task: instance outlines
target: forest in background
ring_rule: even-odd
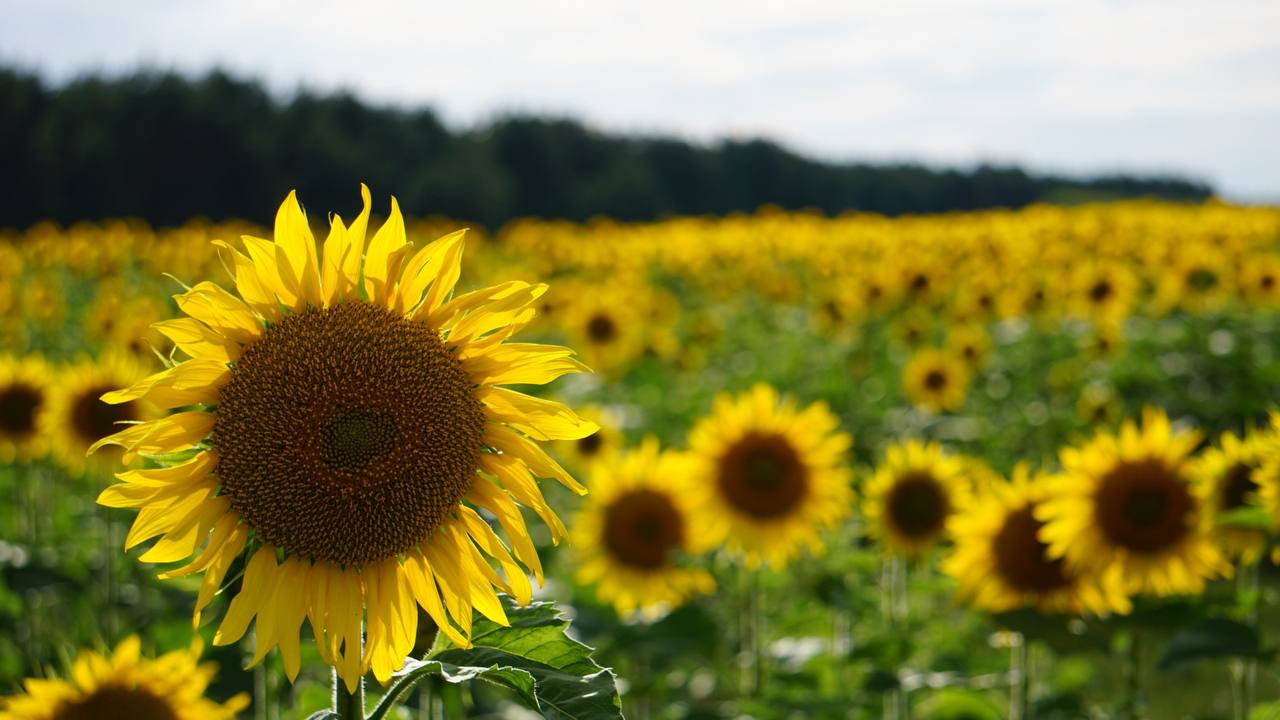
[[[23,227],[48,218],[62,223],[127,216],[171,226],[195,217],[269,222],[275,199],[295,187],[312,207],[348,208],[356,181],[365,181],[379,193],[394,192],[413,215],[441,214],[495,227],[520,216],[582,220],[598,215],[626,221],[750,211],[768,203],[788,209],[814,208],[830,215],[853,210],[895,215],[1149,196],[1199,202],[1214,193],[1204,182],[1174,177],[1116,175],[1087,178],[1032,174],[1016,167],[984,165],[962,171],[915,164],[829,163],[807,158],[766,139],[726,139],[706,146],[671,137],[618,135],[600,132],[571,119],[508,115],[469,129],[448,128],[432,108],[403,109],[368,105],[352,94],[301,91],[286,100],[272,95],[260,83],[216,71],[195,79],[171,73],[146,71],[120,77],[85,76],[56,88],[31,71],[0,67],[0,227]]]

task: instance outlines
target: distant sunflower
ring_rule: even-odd
[[[1188,458],[1201,436],[1196,431],[1175,432],[1163,411],[1146,409],[1140,429],[1132,420],[1124,422],[1117,436],[1102,430],[1080,448],[1068,447],[1060,452],[1065,474],[1050,484],[1051,496],[1037,507],[1036,518],[1046,523],[1041,536],[1049,544],[1051,557],[1063,557],[1073,569],[1092,569],[1122,578],[1129,593],[1163,595],[1200,593],[1206,581],[1226,568],[1209,532],[1209,515],[1191,485]]]
[[[293,192],[277,212],[274,242],[245,236],[246,256],[222,242],[240,297],[206,281],[174,297],[187,318],[162,322],[156,327],[192,358],[105,398],[115,404],[147,398],[162,407],[191,409],[132,427],[102,441],[165,463],[166,467],[122,473],[98,502],[142,510],[126,540],[127,549],[163,535],[140,559],[161,564],[196,557],[164,578],[204,572],[193,619],[213,600],[235,558],[246,556],[243,579],[213,640],[219,645],[238,641],[256,615],[256,662],[278,644],[290,679],[300,671],[299,628],[304,617],[310,622],[320,653],[353,689],[367,669],[385,683],[412,649],[420,605],[448,638],[468,646],[473,608],[499,624],[507,621],[495,587],[526,603],[532,595],[526,567],[542,582],[542,568],[517,503],[536,511],[558,541],[566,530],[543,498],[533,476],[555,478],[578,493],[584,490],[533,441],[583,438],[597,428],[558,403],[511,391],[500,384],[541,384],[584,369],[567,348],[505,342],[535,317],[534,304],[546,287],[515,281],[454,296],[464,246],[461,230],[418,249],[407,243],[404,222],[394,197],[389,218],[366,245],[371,195],[362,185],[364,208],[349,228],[335,214],[321,255]],[[505,530],[511,552],[474,507],[489,512]]]
[[[599,372],[613,374],[623,373],[646,348],[648,323],[645,312],[648,306],[646,299],[641,297],[628,297],[628,293],[597,286],[588,290],[567,304],[558,319],[571,342],[581,349],[584,359]],[[638,285],[628,285],[639,295],[646,291]]]
[[[575,440],[557,441],[556,448],[560,457],[566,460],[570,468],[585,469],[595,463],[609,458],[621,451],[624,442],[617,413],[605,408],[590,406],[579,409],[579,416],[592,422],[598,427],[596,432]]]
[[[852,443],[850,436],[839,431],[839,422],[823,403],[814,403],[800,410],[792,398],[780,398],[776,390],[762,383],[736,398],[723,393],[715,399],[711,415],[700,420],[690,433],[689,444],[694,460],[691,466],[691,490],[705,495],[708,523],[716,526],[730,551],[743,557],[748,567],[758,567],[762,561],[781,568],[803,545],[813,551],[822,549],[818,530],[835,525],[848,514],[852,496],[844,456]]]
[[[1267,308],[1274,308],[1280,305],[1280,257],[1272,252],[1259,252],[1247,256],[1242,260],[1238,282],[1239,290],[1247,301],[1258,307]]]
[[[948,520],[967,491],[963,460],[945,454],[939,444],[914,441],[888,446],[884,460],[877,468],[866,486],[863,512],[868,524],[868,533],[879,541],[884,552],[912,557],[922,556],[934,547],[946,534]]]
[[[1108,581],[1069,567],[1063,559],[1049,556],[1047,544],[1039,537],[1044,523],[1035,517],[1035,509],[1048,495],[1042,477],[1031,478],[1025,465],[1018,465],[1010,481],[993,484],[963,502],[949,525],[957,546],[941,565],[941,569],[957,581],[959,595],[981,609],[992,612],[1003,612],[1026,606],[1053,613],[1091,613],[1129,612],[1130,604],[1121,584],[1113,580]]]
[[[28,679],[23,683],[25,694],[0,699],[0,720],[232,720],[238,712],[249,705],[249,697],[242,693],[223,703],[218,703],[203,696],[217,670],[212,663],[199,663],[200,645],[198,641],[185,650],[172,651],[154,659],[141,658],[139,638],[132,636],[122,642],[110,656],[90,651],[81,652],[74,662],[69,679]]]
[[[948,412],[960,409],[966,400],[970,378],[970,372],[965,362],[953,354],[934,348],[925,348],[916,352],[903,368],[903,383],[907,395],[914,405],[932,412]]]
[[[694,497],[685,487],[687,457],[670,451],[660,452],[656,439],[646,438],[638,448],[595,465],[590,478],[588,500],[573,522],[574,545],[579,556],[576,578],[580,583],[596,586],[597,595],[623,615],[637,611],[650,618],[686,601],[689,597],[714,590],[714,579],[703,569],[688,567],[684,557],[706,550],[714,539],[700,520]]]
[[[1262,443],[1255,434],[1242,439],[1233,433],[1227,432],[1221,435],[1218,446],[1206,449],[1192,462],[1191,471],[1200,500],[1212,517],[1249,506],[1260,506],[1259,492],[1261,488],[1256,477],[1262,461]],[[1237,559],[1244,564],[1250,564],[1260,557],[1266,545],[1266,534],[1260,530],[1220,525],[1214,522],[1214,536],[1224,553],[1231,559]]]
[[[1126,265],[1113,261],[1101,261],[1082,264],[1071,279],[1071,290],[1070,307],[1077,316],[1099,320],[1112,320],[1127,316],[1132,306],[1138,287],[1138,281],[1132,270]]]
[[[158,414],[155,405],[143,400],[119,403],[105,402],[101,396],[115,389],[133,384],[146,376],[149,368],[123,353],[109,353],[96,360],[84,358],[57,371],[50,398],[40,419],[41,430],[48,436],[53,456],[70,473],[77,474],[87,471],[107,473],[121,463],[122,452],[113,451],[91,456],[85,455],[95,443],[121,430],[127,424],[155,418]]]
[[[977,324],[961,324],[953,327],[948,331],[946,339],[946,351],[952,356],[960,358],[970,369],[976,370],[985,364],[992,351],[992,344],[990,336],[982,326]]]
[[[45,455],[48,447],[48,435],[41,432],[40,419],[43,409],[48,403],[51,392],[52,371],[42,357],[34,354],[21,357],[0,357],[0,462],[9,463],[34,459]]]

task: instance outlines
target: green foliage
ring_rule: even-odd
[[[403,206],[497,226],[516,217],[534,216],[584,220],[602,214],[624,221],[752,210],[769,203],[790,209],[816,208],[831,214],[853,209],[893,214],[1020,206],[1042,201],[1158,196],[1199,202],[1212,193],[1204,184],[1169,178],[1102,177],[1091,180],[1029,175],[1018,168],[982,166],[971,171],[937,170],[919,165],[837,165],[811,160],[765,140],[726,140],[710,148],[670,138],[607,136],[571,120],[508,116],[475,130],[450,131],[430,108],[407,110],[368,106],[349,94],[318,95],[303,90],[286,102],[270,96],[261,84],[216,71],[198,80],[147,72],[117,78],[83,77],[55,90],[29,74],[0,68],[0,165],[9,179],[0,195],[0,226],[24,226],[47,218],[64,222],[131,215],[159,224],[178,224],[193,217],[240,218],[269,222],[274,200],[296,187],[314,208],[347,208],[356,182],[366,181],[377,190],[395,189]]]
[[[590,648],[570,638],[566,633],[569,623],[558,611],[553,603],[537,602],[522,608],[503,595],[503,603],[510,625],[505,627],[478,617],[473,628],[472,647],[462,650],[438,635],[437,645],[425,660],[409,660],[397,675],[386,696],[370,716],[370,720],[380,720],[412,686],[428,677],[435,677],[447,683],[457,684],[480,680],[502,686],[512,691],[513,697],[526,707],[554,720],[590,720],[596,718],[621,718],[621,707],[613,673],[592,661]]]

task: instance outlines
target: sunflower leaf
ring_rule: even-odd
[[[1214,522],[1218,526],[1265,531],[1271,531],[1274,527],[1274,520],[1270,513],[1263,508],[1254,506],[1245,506],[1215,515]]]
[[[1170,640],[1157,664],[1157,668],[1164,673],[1175,670],[1205,659],[1218,659],[1227,657],[1248,658],[1258,658],[1268,655],[1260,647],[1259,636],[1256,627],[1225,618],[1208,618],[1177,632]]]
[[[445,682],[454,684],[482,680],[513,690],[516,701],[548,718],[563,720],[586,720],[598,718],[621,718],[620,702],[613,673],[592,661],[590,648],[565,634],[570,622],[560,615],[554,604],[541,602],[522,607],[504,595],[501,600],[511,626],[505,627],[478,617],[473,626],[471,648],[462,649],[439,639],[429,658],[409,661],[396,676],[384,699],[370,716],[368,720],[381,720],[411,687],[427,677],[437,677]]]

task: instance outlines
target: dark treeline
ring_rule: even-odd
[[[367,106],[351,95],[301,93],[286,102],[272,97],[260,84],[214,72],[197,81],[162,73],[141,73],[121,78],[83,78],[54,89],[33,74],[0,68],[0,226],[21,227],[48,217],[62,222],[129,215],[167,226],[198,216],[269,221],[279,198],[295,186],[310,207],[350,209],[355,203],[356,182],[367,181],[379,195],[394,192],[412,214],[439,213],[495,226],[518,216],[537,216],[581,220],[597,214],[633,221],[679,214],[722,214],[772,203],[789,209],[816,208],[828,213],[862,209],[891,215],[1149,195],[1181,200],[1200,200],[1212,193],[1205,184],[1174,178],[1105,177],[1086,180],[1028,174],[1017,168],[982,166],[970,171],[936,169],[914,164],[830,164],[804,158],[765,140],[726,140],[707,147],[669,138],[611,136],[569,120],[509,116],[472,130],[450,131],[430,109],[406,110]]]

